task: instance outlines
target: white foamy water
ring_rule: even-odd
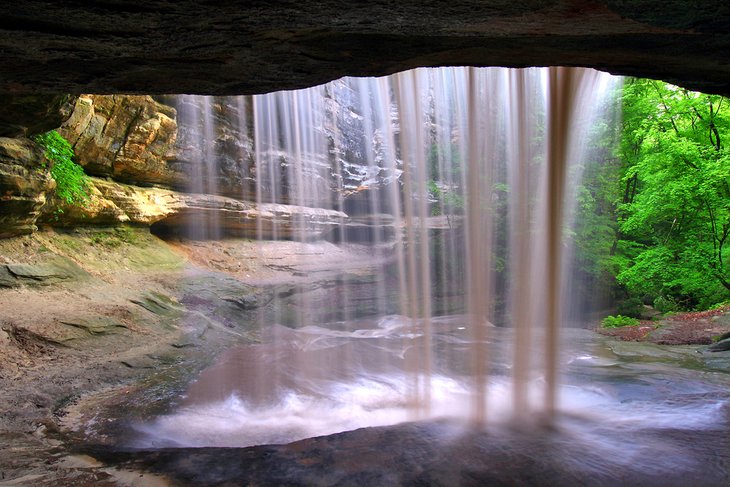
[[[189,389],[183,405],[175,411],[134,427],[138,435],[132,446],[142,448],[181,447],[237,447],[283,443],[367,427],[392,425],[412,420],[449,420],[456,426],[474,429],[470,421],[473,382],[464,364],[464,353],[470,342],[461,325],[464,317],[447,317],[435,320],[436,330],[434,337],[439,353],[438,371],[428,377],[408,374],[403,350],[418,351],[419,328],[407,330],[413,321],[393,315],[375,322],[373,327],[346,331],[313,326],[300,330],[278,329],[276,341],[270,344],[235,348],[199,376]],[[704,375],[672,365],[651,362],[638,366],[599,348],[605,356],[583,352],[563,355],[564,367],[583,377],[581,384],[563,384],[558,391],[559,415],[558,426],[581,441],[611,451],[645,448],[602,438],[607,430],[631,438],[637,431],[654,429],[699,430],[712,427],[722,420],[726,401],[721,383],[703,381]],[[484,400],[489,412],[490,424],[513,424],[513,386],[509,366],[500,355],[509,356],[511,330],[496,331],[492,348],[498,351],[489,369],[503,371],[491,375]],[[260,384],[257,371],[244,365],[265,357],[280,357],[283,350],[289,366],[266,364],[266,388]],[[297,372],[321,365],[320,359],[324,353],[326,363],[344,353],[351,361],[316,374]],[[545,379],[538,375],[530,380],[526,401],[540,402]],[[430,391],[430,408],[413,400],[416,389],[428,386]],[[534,417],[517,426],[538,426],[540,417]]]
[[[324,397],[316,397],[291,391],[287,392],[278,402],[266,407],[252,407],[234,393],[223,401],[183,408],[171,415],[159,418],[150,424],[137,426],[144,439],[134,446],[145,447],[190,446],[249,446],[263,444],[288,443],[296,440],[342,432],[365,427],[391,425],[414,419],[414,413],[407,408],[402,390],[405,382],[402,378],[382,377],[382,380],[364,379],[349,384],[330,384],[331,395]],[[433,378],[432,385],[435,402],[434,415],[447,415],[454,412],[452,408],[459,405],[458,398],[468,398],[468,391],[455,381],[445,378]]]

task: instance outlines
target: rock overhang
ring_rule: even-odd
[[[592,67],[613,73],[661,79],[706,92],[730,94],[730,6],[724,1],[707,1],[697,5],[677,0],[485,0],[432,1],[410,0],[368,2],[341,0],[293,2],[234,1],[219,4],[198,0],[150,0],[143,3],[120,0],[50,2],[31,0],[6,11],[0,24],[0,93],[143,93],[250,94],[315,85],[346,75],[367,76],[383,75],[420,66],[464,65],[517,67],[559,65]]]

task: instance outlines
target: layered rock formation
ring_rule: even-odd
[[[288,202],[285,186],[281,198],[271,203],[256,204],[255,160],[250,133],[236,126],[239,115],[235,99],[219,99],[215,106],[216,121],[209,152],[204,149],[198,135],[200,127],[178,123],[176,109],[146,96],[100,95],[82,95],[75,103],[75,108],[59,131],[73,146],[77,160],[92,177],[89,181],[89,200],[82,205],[65,203],[53,195],[55,185],[41,147],[26,138],[0,138],[0,238],[33,232],[37,221],[50,226],[113,225],[128,223],[147,226],[156,225],[156,231],[171,234],[190,234],[186,229],[197,228],[201,230],[194,236],[204,238],[231,236],[274,238],[292,238],[306,234],[308,238],[324,238],[330,236],[334,227],[347,220],[347,215],[338,211],[283,204]],[[202,181],[201,189],[215,188],[214,195],[204,191],[191,192],[197,188],[191,182],[192,166],[211,162],[205,158],[210,157],[216,170],[212,175],[213,181]],[[330,181],[322,181],[322,192],[332,189]],[[292,154],[281,153],[282,161],[292,160]],[[272,200],[267,193],[258,200]],[[257,186],[266,189],[266,182]]]
[[[125,183],[150,185],[157,184],[171,187],[184,186],[187,175],[171,166],[169,162],[174,159],[177,131],[176,114],[174,108],[157,102],[148,96],[105,96],[85,95],[78,98],[72,114],[59,131],[73,146],[79,162],[89,174],[97,176],[108,176]]]
[[[46,201],[47,194],[55,188],[55,183],[51,177],[42,149],[29,139],[21,138],[16,139],[8,138],[0,138],[0,238],[31,233],[36,229],[35,223]]]
[[[151,0],[143,3],[128,1],[51,2],[30,0],[5,12],[0,22],[0,93],[166,93],[245,94],[311,86],[346,75],[382,75],[419,66],[457,65],[528,66],[560,65],[597,67],[614,73],[659,78],[704,91],[730,94],[730,7],[725,0],[686,2],[675,0],[491,0],[367,2],[329,1],[311,2],[228,2],[214,5],[206,2]]]
[[[341,223],[347,220],[347,215],[339,211],[280,204],[258,204],[217,195],[180,192],[162,188],[146,188],[93,178],[90,181],[90,200],[84,205],[63,205],[57,201],[47,206],[40,220],[42,223],[59,226],[132,224],[149,226],[156,225],[156,232],[167,234],[178,234],[204,238],[232,236],[254,238],[278,238],[289,239],[302,236],[309,238],[325,238]],[[63,209],[60,215],[56,212],[56,208]]]

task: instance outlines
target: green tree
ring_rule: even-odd
[[[730,152],[725,144],[730,128],[730,102],[723,97],[698,93],[661,82],[649,80],[632,80],[625,85],[623,95],[624,120],[619,155],[623,164],[622,189],[616,196],[618,227],[612,251],[618,272],[617,278],[633,295],[670,298],[686,308],[707,307],[728,297],[730,282],[728,237],[730,233]]]

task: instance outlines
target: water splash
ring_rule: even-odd
[[[135,426],[136,438],[131,446],[138,448],[159,448],[189,446],[237,447],[288,442],[366,427],[392,425],[416,419],[440,420],[450,424],[454,435],[473,431],[473,387],[468,352],[472,344],[464,316],[437,317],[432,320],[434,362],[429,381],[430,408],[414,410],[407,392],[414,379],[405,367],[411,356],[423,353],[423,321],[418,321],[415,335],[411,318],[393,314],[375,321],[361,320],[358,328],[349,331],[311,325],[297,330],[275,325],[270,328],[271,335],[263,344],[229,349],[189,387],[181,405],[172,413]],[[661,362],[634,363],[612,356],[600,346],[587,346],[579,335],[573,335],[574,345],[558,358],[570,377],[555,390],[561,404],[561,417],[554,425],[567,436],[591,449],[616,456],[615,461],[631,462],[631,450],[637,454],[657,445],[647,441],[646,432],[665,429],[694,431],[710,430],[723,421],[727,400],[727,379],[721,374],[698,377]],[[491,332],[489,375],[484,387],[491,425],[513,422],[515,385],[510,375],[514,330],[499,327]],[[526,383],[522,392],[534,404],[544,397],[545,375],[536,375]],[[524,420],[519,429],[539,433],[536,423]],[[625,442],[642,436],[642,442],[630,445]],[[540,349],[540,343],[532,345],[530,352]]]

